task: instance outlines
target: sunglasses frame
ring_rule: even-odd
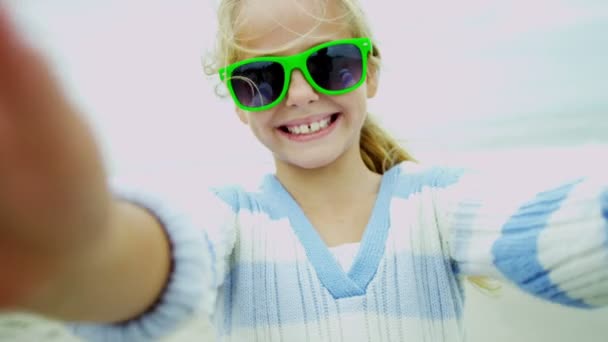
[[[365,37],[363,38],[353,38],[336,40],[320,44],[300,53],[289,56],[261,56],[243,60],[220,69],[219,74],[221,81],[225,83],[236,105],[241,109],[246,111],[255,112],[267,110],[281,103],[287,94],[293,70],[297,69],[301,71],[307,81],[315,91],[322,94],[329,95],[341,95],[354,90],[363,84],[367,77],[367,68],[368,56],[372,49],[372,43],[370,38]],[[337,45],[353,45],[359,48],[362,58],[362,68],[360,81],[355,84],[347,88],[339,90],[328,90],[319,86],[313,79],[308,70],[306,63],[308,58],[314,53],[320,50]],[[274,62],[280,64],[283,68],[285,74],[283,87],[280,94],[275,101],[259,107],[249,107],[242,104],[239,100],[230,81],[233,72],[238,68],[244,65],[257,62]]]

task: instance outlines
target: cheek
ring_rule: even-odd
[[[367,112],[367,99],[364,87],[360,87],[360,88],[351,93],[342,96],[336,99],[340,106],[347,110],[351,116],[356,117],[365,116]]]
[[[259,138],[263,136],[273,132],[274,129],[272,123],[271,124],[272,113],[262,112],[258,112],[254,113],[249,113],[249,125],[254,134]]]

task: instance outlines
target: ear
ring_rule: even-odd
[[[249,123],[248,117],[248,113],[238,107],[236,107],[235,110],[240,120],[243,124],[248,125]]]
[[[378,67],[372,64],[368,67],[368,71],[366,80],[367,90],[367,97],[369,98],[373,98],[376,94],[378,89],[379,77],[379,72]]]

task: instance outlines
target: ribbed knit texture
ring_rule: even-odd
[[[351,268],[343,270],[292,197],[274,176],[267,176],[258,189],[248,190],[233,186],[218,189],[203,197],[195,190],[180,201],[167,201],[165,205],[179,210],[189,223],[172,216],[160,217],[171,236],[180,236],[187,231],[202,230],[205,238],[197,242],[201,252],[175,258],[176,264],[201,265],[173,275],[169,289],[191,288],[198,283],[197,292],[168,290],[156,310],[161,311],[193,297],[191,311],[198,307],[212,314],[220,341],[464,341],[462,280],[465,275],[488,276],[510,282],[532,295],[560,304],[583,308],[608,305],[608,190],[606,178],[578,178],[553,181],[548,177],[541,179],[506,179],[462,170],[436,167],[428,168],[408,163],[397,166],[385,173],[373,212]],[[155,329],[141,329],[139,338],[155,338],[171,331],[175,318],[152,314],[133,319],[140,326],[155,325]],[[87,336],[117,336],[127,328],[121,325],[87,326]],[[187,250],[188,242],[173,239]],[[135,341],[126,337],[121,341]]]

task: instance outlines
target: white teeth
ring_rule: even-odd
[[[299,134],[307,134],[314,133],[329,126],[330,120],[332,120],[328,117],[319,121],[308,124],[293,126],[288,126],[287,128],[290,133],[298,135]]]

